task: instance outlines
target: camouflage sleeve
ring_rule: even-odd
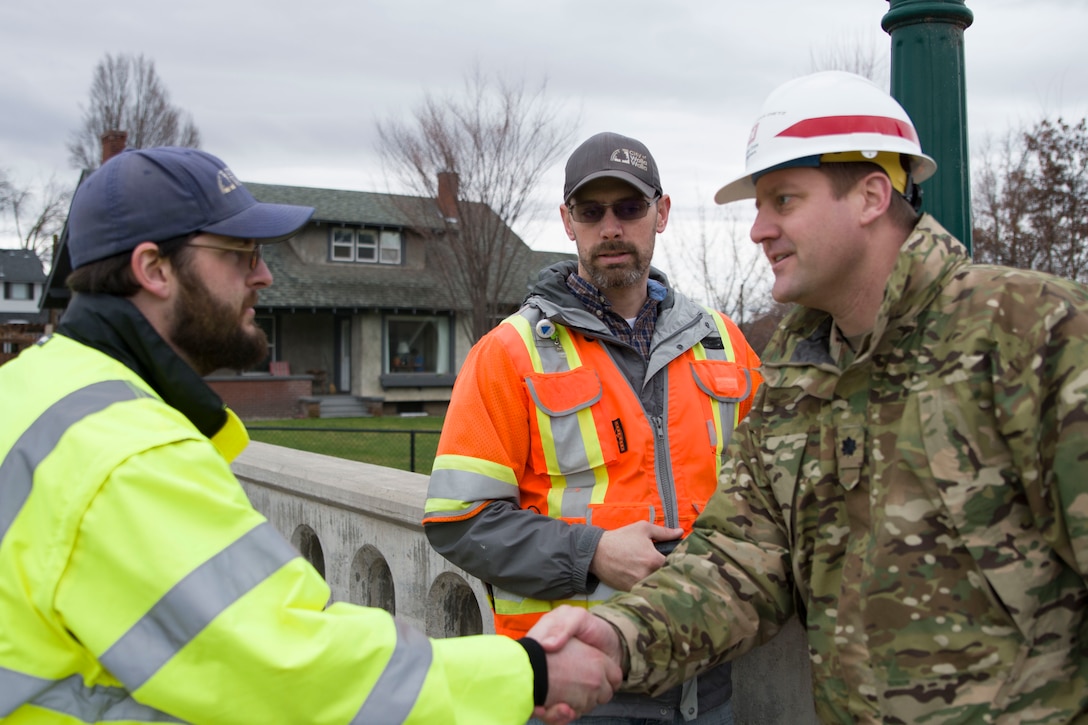
[[[1016,299],[1004,305],[995,336],[1002,364],[994,372],[995,404],[1000,435],[1008,444],[1037,527],[1064,563],[1088,581],[1088,455],[1088,287],[1056,278],[1035,288],[1025,289],[1014,281],[1006,283],[1005,294],[1023,297],[1030,290],[1031,299]]]
[[[691,532],[669,558],[665,566],[639,583],[631,592],[616,595],[592,611],[618,628],[630,662],[624,689],[657,694],[725,660],[731,659],[772,638],[794,611],[789,550],[781,512],[769,487],[754,434],[759,422],[750,420],[737,429],[719,479],[719,486]]]

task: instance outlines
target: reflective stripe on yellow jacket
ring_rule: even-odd
[[[122,363],[59,334],[0,368],[0,397],[5,401],[0,427],[0,719],[7,723],[145,722],[286,723],[524,723],[532,709],[532,671],[522,646],[505,638],[486,636],[431,641],[380,610],[328,602],[330,591],[318,573],[252,508],[227,463],[248,441],[244,429],[234,415],[211,442]]]
[[[701,318],[711,327],[703,341],[678,354],[664,367],[666,404],[662,417],[648,416],[628,381],[600,341],[556,323],[551,337],[539,334],[540,312],[527,307],[491,332],[506,355],[470,355],[461,375],[489,382],[474,393],[457,399],[458,415],[447,419],[446,427],[459,424],[466,428],[445,433],[432,471],[425,524],[475,516],[490,500],[516,498],[520,507],[573,524],[587,524],[610,530],[640,521],[682,527],[686,533],[715,487],[722,454],[738,420],[745,415],[758,379],[749,368],[759,363],[736,327],[714,311]],[[496,632],[520,637],[545,612],[563,603],[589,606],[608,597],[613,591],[602,583],[579,598],[548,601],[518,595],[492,585]],[[512,412],[497,433],[502,440],[488,440],[490,428],[479,423],[521,399],[525,413]],[[525,461],[518,460],[521,435],[526,437]],[[514,422],[519,415],[529,418],[522,431]],[[738,364],[735,348],[743,351],[743,364]]]

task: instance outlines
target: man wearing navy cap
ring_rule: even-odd
[[[381,610],[329,602],[329,586],[250,504],[228,465],[249,441],[243,425],[201,378],[217,368],[247,368],[265,355],[266,338],[253,319],[259,291],[273,282],[260,246],[290,238],[310,220],[313,208],[259,203],[218,158],[194,149],[160,148],[122,152],[86,179],[74,196],[68,222],[72,301],[57,329],[0,370],[0,720],[86,722],[524,723],[533,712],[559,723],[611,696],[619,669],[586,646],[571,655],[546,655],[534,640],[493,636],[431,641]]]

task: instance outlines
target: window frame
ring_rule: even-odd
[[[431,314],[416,314],[396,312],[389,312],[382,315],[382,364],[380,378],[381,385],[386,388],[405,387],[451,387],[456,377],[454,344],[456,336],[455,318],[450,314],[435,313]],[[412,345],[411,341],[395,337],[390,327],[391,323],[405,323],[418,322],[423,326],[429,322],[435,325],[437,339],[433,342],[434,351],[431,358],[433,369],[414,370],[407,366],[396,368],[394,362],[399,356],[396,351],[398,344]],[[426,352],[420,354],[426,362]]]
[[[342,263],[395,266],[403,265],[404,256],[404,232],[400,228],[368,226],[353,226],[344,224],[330,227],[328,246],[328,261],[332,263]]]
[[[34,283],[28,282],[12,282],[4,281],[3,290],[4,299],[15,302],[33,302],[35,299],[35,287]],[[25,291],[26,296],[16,296],[13,292],[17,289]]]

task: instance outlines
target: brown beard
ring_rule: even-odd
[[[181,291],[175,307],[171,341],[188,359],[198,373],[203,376],[219,369],[245,370],[259,363],[267,354],[267,337],[263,330],[254,324],[245,325],[242,321],[242,311],[218,300],[203,282],[184,263],[176,269],[181,286]]]
[[[620,242],[603,244],[580,257],[582,266],[590,276],[590,280],[599,290],[628,287],[638,282],[649,268],[649,260],[642,257],[634,246]],[[597,263],[596,258],[604,253],[629,253],[633,258],[633,266],[603,266]]]

